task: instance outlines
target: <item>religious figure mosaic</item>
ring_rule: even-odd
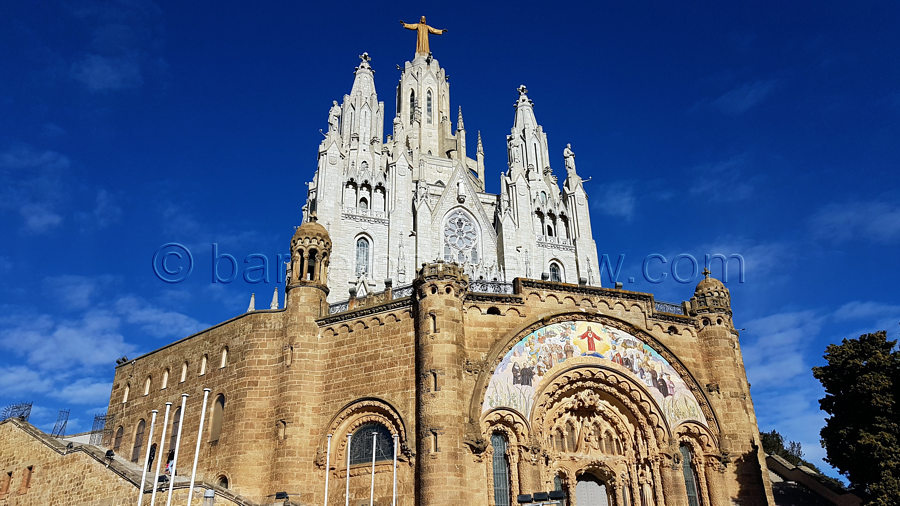
[[[506,354],[492,375],[483,404],[482,413],[497,408],[510,408],[530,417],[536,394],[541,382],[551,369],[573,358],[584,357],[595,360],[598,364],[627,375],[643,385],[661,408],[671,428],[687,420],[693,420],[706,424],[706,420],[696,399],[684,381],[664,357],[637,337],[620,330],[596,322],[568,321],[545,326],[525,336]]]

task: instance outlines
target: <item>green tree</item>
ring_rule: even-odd
[[[896,348],[896,341],[888,341],[886,331],[865,334],[856,339],[845,339],[839,344],[829,345],[826,350],[827,365],[813,368],[813,374],[823,385],[826,395],[820,402],[820,408],[830,415],[820,434],[827,454],[826,461],[848,478],[853,488],[867,497],[869,504],[886,505],[896,504],[900,492],[900,415],[897,411],[897,399],[900,386],[900,352]]]
[[[761,432],[760,435],[763,448],[766,453],[770,455],[778,455],[795,466],[802,465],[812,466],[803,459],[803,454],[800,442],[791,441],[786,448],[784,439],[782,435],[774,429],[769,432]]]

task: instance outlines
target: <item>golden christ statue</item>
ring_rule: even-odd
[[[429,33],[439,35],[446,33],[447,29],[436,29],[426,24],[426,17],[422,16],[419,23],[410,24],[400,21],[404,28],[417,31],[417,35],[416,54],[426,55],[430,54],[428,35]]]

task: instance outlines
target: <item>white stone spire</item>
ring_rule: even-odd
[[[248,307],[247,312],[251,312],[256,310],[255,305],[255,293],[251,293],[250,301]]]
[[[269,309],[275,310],[279,309],[279,293],[277,285],[274,290],[272,298]]]

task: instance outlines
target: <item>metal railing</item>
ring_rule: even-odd
[[[513,287],[512,283],[498,281],[476,280],[470,282],[469,288],[469,292],[484,293],[509,294],[513,294]]]
[[[411,296],[413,292],[413,286],[408,284],[392,290],[390,300]],[[329,305],[329,314],[335,314],[347,311],[349,310],[349,299],[347,300],[338,302]],[[371,294],[367,296],[375,299],[374,305],[385,301],[378,301],[379,298],[386,299],[384,296],[385,292],[384,291]],[[362,297],[358,300],[363,301],[368,298],[366,297]]]
[[[672,303],[659,301],[655,301],[655,312],[662,312],[680,315],[685,315],[683,305]]]
[[[377,218],[384,219],[386,218],[386,213],[382,211],[375,210],[371,208],[366,208],[352,207],[344,206],[342,210],[343,213],[356,215],[360,216]]]
[[[397,288],[393,290],[392,295],[392,299],[397,299],[410,296],[413,294],[413,288],[412,284],[408,284]]]
[[[569,246],[573,246],[574,244],[572,240],[568,238],[559,236],[548,236],[544,235],[538,237],[537,242],[547,244]]]

